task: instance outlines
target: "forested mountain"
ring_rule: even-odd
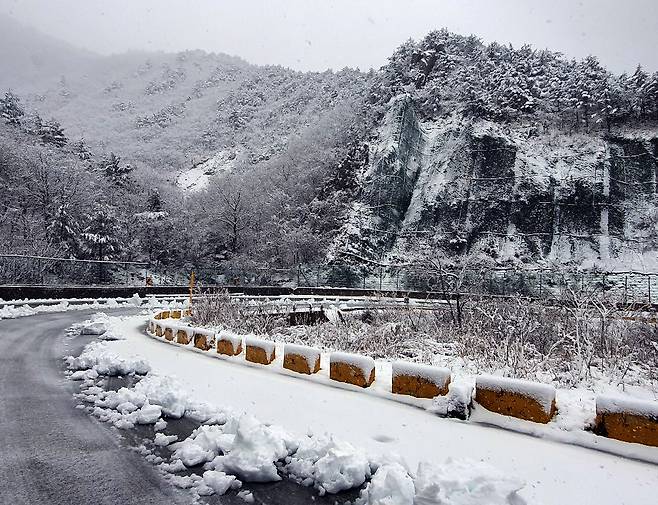
[[[176,54],[132,54],[103,57],[77,50],[0,18],[0,78],[2,123],[0,134],[1,233],[0,250],[95,258],[147,259],[157,267],[220,266],[250,270],[308,264],[365,266],[423,262],[440,252],[450,261],[529,265],[555,261],[584,267],[614,265],[614,259],[653,252],[658,244],[655,217],[658,98],[658,74],[638,68],[633,75],[612,76],[594,57],[572,62],[553,52],[491,44],[441,30],[402,45],[382,69],[367,73],[346,69],[338,72],[302,73],[279,67],[258,67],[233,57],[194,51]]]

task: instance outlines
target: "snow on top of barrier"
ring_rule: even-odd
[[[258,347],[263,349],[268,356],[270,360],[275,350],[275,344],[274,342],[261,339],[251,336],[245,337],[245,342],[246,346]]]
[[[225,341],[229,341],[235,348],[242,343],[242,336],[231,332],[226,330],[223,330],[218,333],[217,338],[220,341],[224,340]]]
[[[626,397],[614,396],[598,396],[596,399],[596,409],[597,413],[609,413],[613,414],[618,413],[626,413],[646,417],[651,417],[658,420],[658,401],[644,400]]]
[[[330,356],[330,363],[339,362],[345,363],[360,368],[363,372],[365,377],[369,376],[375,367],[375,361],[371,357],[354,354],[339,352],[333,352]]]
[[[451,372],[449,369],[436,367],[423,364],[405,362],[403,361],[396,361],[392,363],[392,369],[393,377],[401,375],[406,375],[423,378],[438,385],[443,385],[450,380]]]
[[[299,355],[305,358],[310,368],[313,369],[315,365],[317,359],[319,359],[321,353],[319,350],[306,346],[299,345],[293,344],[285,344],[284,349],[284,354],[294,354]]]
[[[213,337],[215,336],[215,332],[216,331],[207,329],[194,327],[192,329],[194,333],[194,334],[205,335],[203,336]]]
[[[195,328],[188,326],[183,325],[179,325],[178,327],[177,325],[177,331],[183,331],[190,336],[192,336],[195,331]]]
[[[555,388],[551,385],[519,379],[508,378],[495,376],[478,376],[476,379],[476,387],[499,392],[510,392],[529,397],[537,401],[546,411],[550,410],[555,399],[556,392]]]

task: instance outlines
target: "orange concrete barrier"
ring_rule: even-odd
[[[162,314],[160,313],[156,313],[153,318],[156,320],[158,320],[162,319]]]
[[[623,441],[658,447],[658,402],[605,396],[599,396],[596,400],[596,418],[594,430],[596,434]]]
[[[230,356],[234,356],[239,355],[242,351],[242,337],[225,331],[221,331],[217,337],[217,353]]]
[[[210,330],[206,330],[198,328],[194,328],[194,332],[193,336],[194,346],[195,347],[202,350],[207,351],[215,346],[215,332]]]
[[[550,385],[515,379],[487,376],[476,377],[475,402],[490,411],[500,414],[540,423],[547,423],[553,418],[557,411],[555,400],[555,388]]]
[[[179,327],[176,333],[176,342],[180,344],[187,345],[192,341],[193,336],[194,332],[193,328],[185,327]]]
[[[434,397],[447,394],[451,380],[451,373],[448,369],[419,364],[398,361],[392,363],[392,387],[391,391],[396,394],[400,394],[407,395],[419,398],[434,398]]]
[[[317,373],[320,369],[320,358],[321,354],[319,350],[304,346],[289,344],[285,344],[284,349],[284,356],[283,367],[289,370],[308,375]]]
[[[276,351],[274,342],[263,340],[253,337],[245,337],[246,353],[246,360],[255,363],[266,365],[272,364],[276,357]]]
[[[164,338],[169,341],[173,341],[174,340],[174,336],[175,328],[170,326],[165,326],[164,333]]]
[[[375,381],[375,363],[373,359],[369,357],[358,355],[339,352],[335,352],[330,355],[330,379],[337,381],[352,384],[362,387],[368,387]]]
[[[170,312],[168,311],[162,311],[160,314],[161,317],[159,318],[164,319],[168,319],[170,316]]]
[[[181,317],[181,311],[179,310],[174,310],[170,311],[170,317],[174,319],[180,319]]]

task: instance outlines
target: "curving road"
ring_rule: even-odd
[[[88,318],[93,311],[75,311],[66,313],[53,313],[0,321],[0,477],[0,503],[16,505],[102,504],[141,505],[184,504],[191,503],[191,496],[172,487],[140,455],[122,446],[119,438],[109,429],[81,410],[75,408],[74,385],[64,378],[61,357],[77,353],[91,338],[81,337],[71,340],[66,338],[65,331],[72,323]]]
[[[129,448],[138,446],[154,434],[146,428],[121,432],[121,438],[114,429],[77,408],[73,394],[77,392],[77,384],[65,378],[62,357],[69,355],[78,355],[93,336],[78,335],[67,339],[66,329],[74,323],[88,319],[96,310],[43,314],[14,319],[0,320],[0,454],[0,505],[160,505],[197,504],[190,492],[177,489],[164,479],[141,455]],[[359,490],[333,495],[318,496],[313,490],[284,479],[275,483],[245,483],[243,489],[252,491],[255,505],[335,505],[356,498]],[[186,419],[168,421],[167,434],[177,434],[181,440],[197,427]],[[202,501],[210,505],[244,505],[245,501],[233,494],[207,497]],[[136,313],[134,309],[103,310],[107,313],[120,314]]]

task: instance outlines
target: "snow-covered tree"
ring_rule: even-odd
[[[6,124],[17,125],[21,125],[21,119],[24,115],[24,111],[20,103],[20,99],[9,90],[6,92],[4,97],[0,99],[0,117],[2,117]]]
[[[85,251],[88,257],[99,260],[107,260],[115,258],[119,252],[121,243],[119,238],[120,234],[117,220],[110,210],[106,207],[100,206],[92,215],[89,223],[82,233],[82,240]]]
[[[62,147],[67,143],[67,139],[59,122],[53,119],[45,122],[39,119],[37,126],[37,133],[43,142],[54,145],[58,147]]]
[[[122,164],[120,157],[111,152],[108,156],[104,157],[101,163],[101,168],[105,177],[111,181],[114,184],[118,186],[123,186],[127,184],[129,179],[129,176],[133,169],[130,164]]]
[[[92,155],[91,151],[88,148],[84,138],[82,138],[72,146],[72,150],[81,160],[86,161],[90,160]]]
[[[64,248],[67,255],[71,257],[76,257],[80,251],[80,227],[78,221],[71,213],[68,205],[60,205],[55,212],[51,222],[48,227],[48,232],[56,244],[57,243],[61,244]]]

